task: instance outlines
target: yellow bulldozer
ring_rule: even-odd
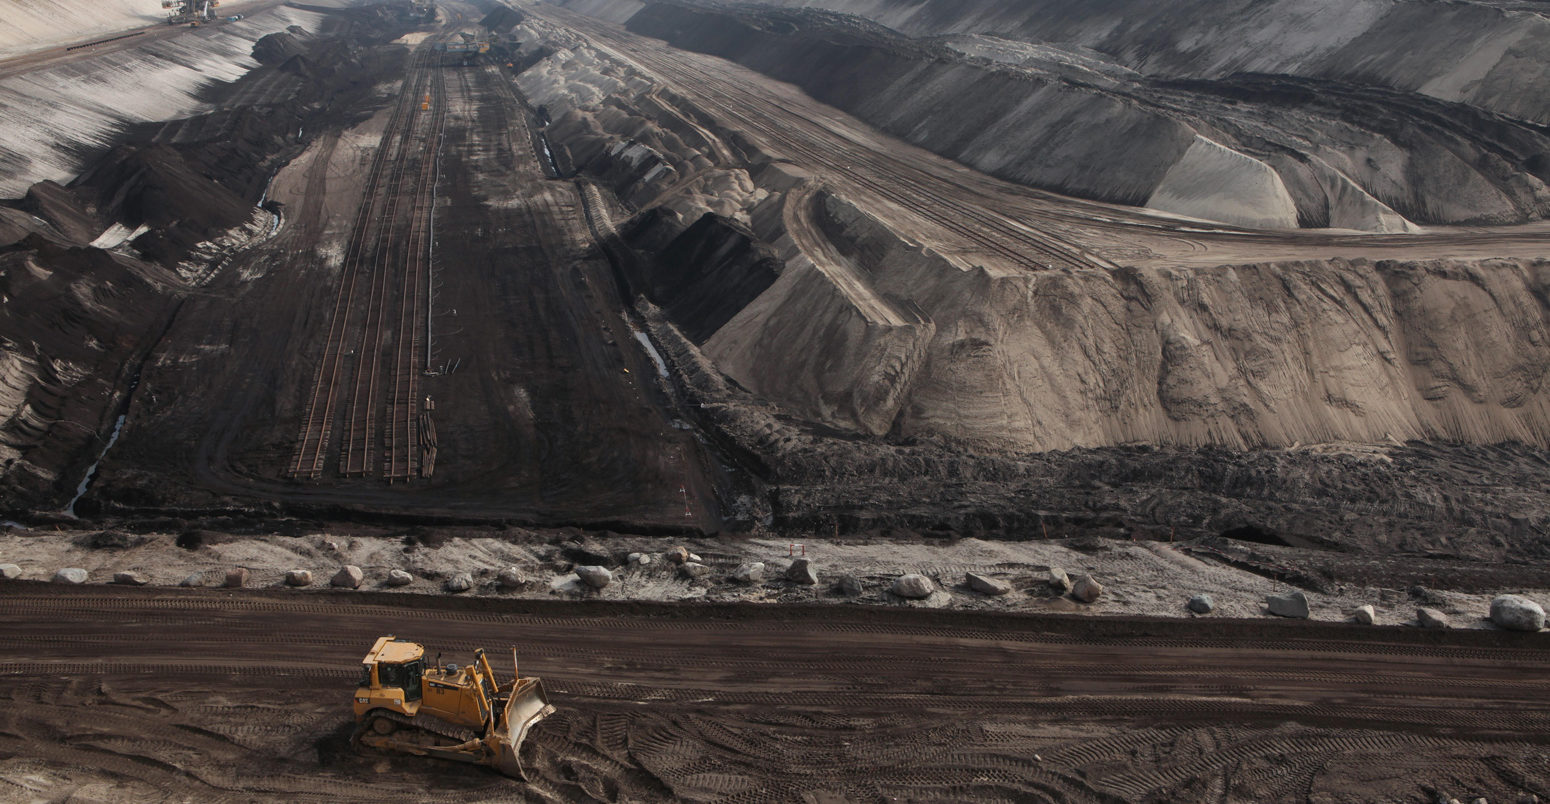
[[[353,740],[371,748],[491,766],[507,776],[526,779],[519,757],[520,748],[531,727],[554,711],[539,677],[521,677],[516,670],[516,655],[513,649],[513,679],[500,685],[483,649],[476,650],[473,663],[465,666],[445,665],[427,666],[423,645],[386,635],[377,639],[363,660],[362,675],[353,706],[358,725]]]

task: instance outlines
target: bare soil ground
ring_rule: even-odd
[[[1457,635],[1225,621],[1213,625],[887,611],[754,607],[621,609],[417,598],[85,589],[8,583],[0,612],[9,639],[0,744],[10,796],[48,800],[457,800],[810,801],[919,799],[1059,801],[1423,801],[1433,791],[1496,801],[1550,788],[1544,736],[1550,725],[1536,670],[1547,658],[1544,638],[1497,634]],[[524,672],[544,677],[560,712],[536,728],[523,754],[534,780],[527,787],[480,770],[363,754],[347,745],[353,664],[378,632],[416,639],[452,657],[515,645]]]

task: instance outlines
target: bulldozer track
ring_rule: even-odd
[[[358,741],[375,719],[383,719],[391,721],[407,729],[432,734],[450,741],[454,744],[464,743],[479,736],[472,730],[426,715],[411,717],[399,713],[386,710],[373,710],[361,721],[351,740]]]

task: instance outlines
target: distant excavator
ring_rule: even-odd
[[[219,6],[219,0],[162,0],[161,7],[168,12],[167,21],[169,25],[187,24],[196,26],[201,21],[207,21],[213,19],[213,9]]]
[[[491,766],[507,776],[526,780],[518,753],[532,726],[554,712],[540,678],[520,676],[516,670],[516,655],[513,649],[513,680],[500,685],[483,649],[475,651],[473,664],[439,666],[426,667],[424,646],[390,636],[379,637],[363,660],[363,673],[353,706],[358,725],[353,740],[359,744],[382,750]]]

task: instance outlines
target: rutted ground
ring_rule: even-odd
[[[1438,645],[1426,633],[1354,631],[1344,627],[1107,621],[851,609],[637,606],[633,609],[378,596],[143,590],[112,594],[14,582],[0,588],[0,619],[11,639],[4,675],[0,768],[17,795],[148,801],[212,798],[360,801],[858,801],[897,798],[1084,802],[1208,800],[1225,797],[1259,801],[1423,801],[1442,795],[1512,802],[1550,785],[1541,741],[1549,715],[1537,685],[1545,644],[1492,633],[1456,634],[1452,645]],[[527,785],[454,763],[378,756],[350,749],[349,690],[365,645],[384,632],[419,641],[457,661],[478,648],[516,648],[525,674],[542,676],[559,711],[533,729],[524,748]],[[102,618],[104,601],[121,616]],[[113,662],[96,660],[111,645]]]

